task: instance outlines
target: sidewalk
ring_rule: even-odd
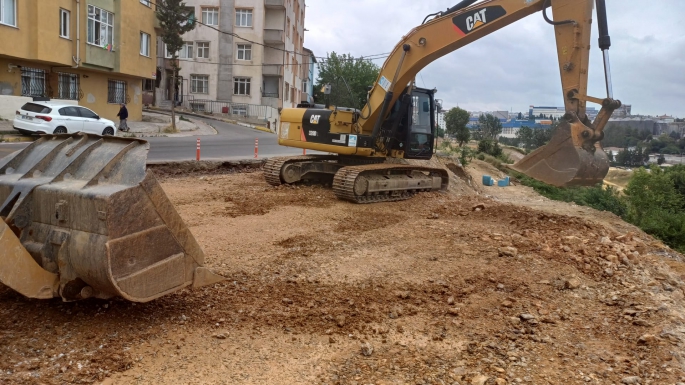
[[[18,133],[18,131],[14,130],[12,125],[12,121],[8,120],[0,120],[0,142],[10,143],[11,142],[29,142],[35,140],[35,138],[29,136],[25,136]]]
[[[177,132],[171,132],[171,117],[165,114],[161,114],[144,111],[142,121],[136,122],[128,122],[129,131],[125,132],[118,131],[118,136],[143,138],[148,137],[180,137],[193,136],[216,135],[217,131],[209,125],[199,120],[176,117],[176,126]]]
[[[261,131],[271,133],[276,133],[274,129],[270,129],[262,125],[238,121],[239,120],[230,119],[218,116],[210,115],[212,114],[206,115],[200,114],[179,109],[176,114],[180,113],[186,116],[197,117],[219,121],[226,123],[243,126],[249,128],[255,129]],[[159,111],[160,114],[170,114],[170,110],[168,110],[156,107],[148,107],[148,109],[143,111],[144,115],[147,112],[152,113],[155,111]]]

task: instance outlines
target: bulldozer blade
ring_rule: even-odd
[[[92,297],[107,298],[119,296],[131,301],[146,302],[188,286],[196,287],[217,282],[224,279],[204,268],[204,253],[153,175],[145,167],[149,144],[144,140],[78,133],[65,135],[45,135],[24,149],[0,160],[0,216],[3,220],[3,235],[0,241],[0,280],[26,296],[57,296],[69,301]],[[56,276],[57,286],[51,286]]]
[[[591,136],[592,130],[577,120],[574,122],[562,121],[555,134],[547,145],[537,149],[514,164],[507,167],[545,183],[560,187],[575,186],[593,186],[602,182],[609,170],[609,164],[608,157],[601,147],[599,142],[589,143],[582,138]]]
[[[0,220],[0,250],[2,250],[2,263],[0,263],[0,282],[27,297],[39,299],[49,299],[54,297],[57,292],[59,284],[59,278],[57,274],[51,273],[41,268],[22,245],[17,237],[9,228],[4,221]]]

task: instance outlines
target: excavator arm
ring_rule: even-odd
[[[548,146],[541,148],[512,167],[537,179],[560,186],[577,184],[590,185],[601,181],[608,170],[608,161],[599,144],[603,136],[602,131],[613,111],[620,106],[620,102],[612,99],[611,83],[608,56],[609,40],[604,0],[597,0],[600,32],[600,45],[605,55],[605,73],[607,81],[607,99],[598,99],[587,95],[592,16],[594,0],[487,0],[479,2],[475,0],[465,0],[431,20],[411,30],[396,46],[382,67],[378,79],[370,91],[367,104],[363,109],[357,122],[356,131],[364,135],[369,135],[376,140],[381,136],[381,129],[392,107],[415,77],[422,69],[435,60],[536,12],[542,12],[545,19],[554,26],[561,82],[567,114],[555,137]],[[601,103],[602,109],[593,125],[586,117],[586,101]],[[551,7],[555,21],[550,20],[546,12]]]

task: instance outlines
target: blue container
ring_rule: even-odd
[[[498,181],[497,183],[499,187],[505,187],[509,186],[510,182],[510,178],[508,176],[503,179]]]
[[[488,186],[492,186],[494,185],[494,181],[492,177],[488,175],[483,175],[482,181],[483,185]]]

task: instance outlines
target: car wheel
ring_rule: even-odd
[[[58,127],[54,130],[53,134],[64,134],[68,133],[67,129],[64,127]]]
[[[104,136],[113,136],[114,134],[114,129],[112,127],[109,127],[105,128],[102,134]]]

